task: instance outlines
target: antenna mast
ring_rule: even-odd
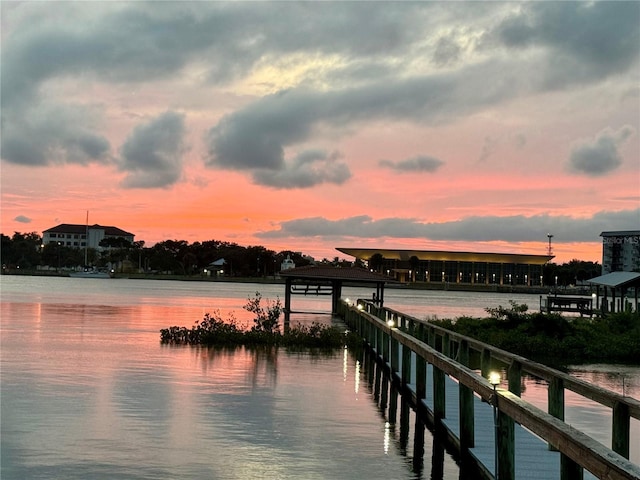
[[[548,240],[548,247],[547,252],[548,256],[553,256],[552,244],[551,242],[554,235],[553,235],[549,233],[547,234]]]

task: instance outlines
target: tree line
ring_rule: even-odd
[[[93,266],[99,268],[116,267],[116,271],[175,274],[176,275],[202,275],[214,261],[224,259],[224,266],[220,267],[221,274],[227,276],[259,277],[273,275],[280,271],[281,263],[289,256],[296,266],[308,265],[313,261],[301,253],[287,250],[276,252],[263,246],[242,246],[231,242],[215,240],[190,243],[184,240],[166,240],[147,248],[144,241],[129,242],[122,238],[106,238],[100,242],[101,249],[87,248],[87,265],[85,265],[85,249],[51,243],[43,245],[41,236],[35,232],[27,233],[15,232],[12,237],[1,234],[1,252],[3,269],[16,269],[33,270],[44,267],[56,270],[74,269],[83,266]]]
[[[224,276],[263,277],[274,275],[280,271],[281,263],[289,256],[297,266],[309,265],[313,260],[301,253],[287,250],[276,252],[263,246],[242,246],[232,242],[213,240],[190,243],[184,240],[165,240],[147,248],[144,241],[129,242],[122,238],[106,238],[100,244],[102,250],[87,248],[87,264],[101,268],[117,265],[120,271],[170,274],[179,275],[201,275],[216,260],[224,259],[225,265],[219,268]],[[15,232],[12,237],[1,234],[1,250],[3,269],[35,269],[46,265],[50,269],[71,269],[84,265],[85,250],[51,243],[42,246],[42,237],[35,232],[27,233]],[[544,284],[564,286],[571,285],[601,275],[601,265],[596,262],[574,260],[562,264],[548,263],[544,268]],[[373,256],[368,266],[377,271],[376,265],[381,263],[384,258]],[[349,266],[353,263],[335,258],[331,261],[322,261],[338,265]]]

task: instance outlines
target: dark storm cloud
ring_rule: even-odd
[[[486,39],[498,41],[512,49],[543,47],[549,50],[546,60],[546,83],[549,88],[562,88],[573,83],[579,83],[600,79],[626,71],[638,62],[638,46],[640,42],[640,30],[637,25],[640,18],[640,2],[603,2],[534,2],[523,4],[519,13],[508,17],[492,31],[488,33]]]
[[[2,117],[2,158],[12,163],[34,166],[43,166],[51,164],[73,163],[86,165],[91,162],[108,163],[112,160],[109,158],[110,144],[107,138],[91,130],[96,116],[93,111],[84,108],[59,105],[47,105],[43,102],[36,107],[29,107],[14,115],[3,110]]]
[[[280,189],[307,188],[324,183],[342,184],[351,177],[351,172],[345,163],[339,161],[340,155],[336,152],[329,153],[318,150],[310,150],[301,153],[289,161],[285,162],[286,168],[278,169],[264,169],[256,170],[253,174],[255,183]]]
[[[345,134],[359,123],[382,121],[404,121],[430,125],[445,123],[521,97],[555,89],[565,89],[572,85],[598,81],[627,70],[637,62],[638,27],[627,17],[637,18],[638,5],[619,6],[613,1],[605,5],[574,2],[539,2],[522,6],[520,15],[508,17],[492,31],[487,32],[483,48],[486,53],[491,43],[518,49],[538,47],[535,54],[508,58],[493,57],[446,72],[377,79],[349,88],[336,88],[329,90],[298,88],[260,99],[226,116],[210,130],[207,139],[209,154],[207,165],[240,170],[263,168],[278,170],[285,168],[285,150],[293,145],[307,142],[318,130],[332,128],[336,137]],[[442,37],[434,54],[453,57],[459,53],[454,51],[455,39]]]
[[[183,161],[182,156],[185,150],[184,142],[185,128],[183,116],[173,112],[166,112],[152,121],[136,127],[123,145],[121,152],[122,158],[119,169],[128,173],[122,184],[126,188],[151,188],[166,187],[171,185],[180,179]]]
[[[548,232],[554,233],[554,241],[561,243],[598,241],[600,232],[610,230],[628,230],[640,222],[640,209],[616,212],[600,212],[589,218],[577,218],[544,214],[527,217],[522,215],[503,217],[490,216],[482,217],[471,217],[456,221],[437,223],[425,223],[409,218],[390,218],[375,220],[368,216],[356,216],[338,220],[330,220],[319,217],[293,220],[281,223],[279,229],[260,233],[258,237],[267,238],[292,237],[354,238],[400,238],[420,238],[437,241],[500,241],[515,242],[544,241]]]
[[[208,133],[206,139],[209,151],[207,165],[238,170],[250,170],[256,168],[264,168],[277,170],[285,168],[284,156],[286,147],[307,141],[319,126],[341,136],[350,125],[374,120],[389,119],[420,122],[430,124],[447,121],[459,116],[500,100],[513,97],[522,86],[503,75],[501,65],[489,63],[475,65],[456,72],[405,79],[398,78],[364,86],[326,92],[304,88],[292,89],[262,98],[233,113],[226,115]],[[478,92],[474,79],[480,77],[486,78],[487,87]]]
[[[603,176],[617,169],[622,163],[622,159],[618,150],[621,145],[634,133],[634,129],[629,126],[624,126],[617,132],[607,129],[599,133],[595,139],[584,141],[574,146],[571,152],[568,166],[571,171],[584,174],[590,176]]]
[[[207,134],[208,165],[248,171],[257,181],[285,187],[286,169],[296,164],[286,160],[287,148],[319,148],[319,145],[302,145],[321,127],[337,136],[347,134],[358,123],[393,120],[430,124],[449,121],[524,95],[601,79],[625,71],[637,63],[639,2],[537,2],[522,5],[519,14],[506,17],[492,30],[487,31],[483,45],[485,57],[463,66],[460,39],[471,29],[479,30],[502,8],[477,2],[443,5],[437,2],[362,3],[358,2],[130,2],[25,2],[10,18],[18,24],[2,40],[2,159],[31,166],[64,163],[108,162],[111,147],[96,119],[100,115],[86,104],[73,107],[74,115],[67,115],[72,99],[49,96],[45,88],[56,81],[74,78],[117,86],[181,78],[187,67],[198,64],[200,82],[226,84],[292,54],[307,58],[339,58],[335,65],[325,64],[289,91],[256,100],[221,119]],[[495,45],[516,49],[543,47],[542,59],[516,55],[504,60],[492,56]],[[428,30],[453,21],[469,23],[441,37],[427,50]],[[442,66],[462,65],[446,74],[418,70],[422,56]],[[172,183],[163,170],[154,184]],[[336,183],[347,175],[344,167],[341,174],[328,175]],[[299,178],[290,176],[291,186],[301,185]],[[55,109],[63,115],[47,114]]]
[[[110,145],[98,132],[87,127],[90,123],[78,118],[73,122],[42,115],[42,108],[65,109],[55,99],[43,96],[42,87],[51,80],[78,76],[88,80],[117,84],[155,81],[180,75],[184,67],[195,60],[202,65],[203,79],[218,83],[242,77],[251,71],[257,63],[274,61],[291,52],[373,58],[360,61],[360,75],[365,76],[378,61],[375,57],[397,54],[422,35],[420,31],[418,16],[409,13],[428,10],[430,6],[410,5],[361,8],[355,4],[282,3],[166,2],[151,5],[145,2],[117,3],[50,3],[26,5],[12,11],[11,19],[21,24],[3,39],[1,96],[3,101],[2,116],[2,158],[10,162],[31,165],[97,160],[105,157]],[[90,116],[90,110],[79,106],[76,110]],[[364,24],[367,28],[353,28]]]
[[[430,156],[418,156],[415,157],[395,162],[384,160],[379,161],[379,166],[390,169],[400,173],[423,172],[427,172],[432,173],[438,170],[445,162]]]

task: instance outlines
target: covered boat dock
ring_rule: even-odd
[[[604,314],[609,312],[624,311],[627,309],[627,301],[625,297],[630,288],[634,290],[634,294],[633,311],[639,311],[638,296],[638,291],[640,288],[640,273],[634,272],[617,271],[588,280],[587,283],[597,286],[597,298],[600,304],[595,306]],[[601,287],[603,290],[602,300],[600,301]],[[612,294],[609,302],[608,293]]]
[[[280,272],[280,276],[285,279],[285,303],[284,307],[285,325],[289,323],[291,308],[291,297],[296,294],[303,295],[313,294],[318,295],[332,295],[332,314],[337,313],[343,285],[347,284],[353,286],[374,286],[373,302],[382,308],[384,300],[384,289],[385,283],[395,282],[387,276],[358,267],[344,268],[327,265],[313,265],[284,270]]]

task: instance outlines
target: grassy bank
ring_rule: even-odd
[[[512,302],[510,308],[487,309],[488,317],[484,318],[461,317],[455,320],[431,320],[432,323],[522,356],[547,363],[551,361],[562,363],[607,362],[618,362],[632,364],[640,364],[640,314],[628,312],[617,313],[601,318],[578,318],[538,312],[527,312],[527,305],[519,305]]]

